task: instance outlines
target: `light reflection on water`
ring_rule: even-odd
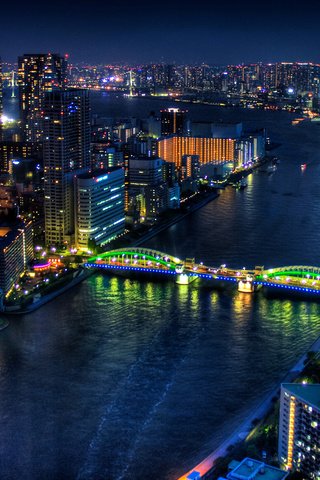
[[[239,419],[260,400],[319,335],[320,303],[266,297],[262,291],[253,296],[232,290],[214,291],[206,284],[194,283],[188,286],[95,275],[75,289],[28,316],[12,320],[9,328],[0,334],[0,458],[1,478],[46,479],[134,479],[175,478],[194,465],[213,449],[239,423]],[[319,181],[320,177],[318,127],[304,125],[293,131],[288,116],[244,112],[248,123],[267,122],[278,141],[280,137],[287,139],[279,151],[281,163],[273,176],[259,171],[250,177],[248,188],[241,192],[229,188],[216,200],[149,242],[148,246],[183,258],[194,257],[210,265],[227,264],[234,267],[275,266],[301,264],[319,265],[318,248],[320,241]],[[302,176],[300,168],[303,159],[311,163]],[[152,108],[146,101],[145,110]],[[202,115],[204,109],[194,110]]]

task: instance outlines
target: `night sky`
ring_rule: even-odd
[[[153,1],[106,0],[70,1],[25,1],[11,2],[7,0],[1,4],[0,53],[4,61],[16,61],[18,55],[25,53],[48,52],[69,53],[71,62],[108,63],[114,62],[135,64],[149,62],[203,63],[220,64],[263,61],[309,61],[320,62],[320,35],[319,24],[320,4],[319,0],[294,1],[282,0],[275,1],[195,0],[190,6],[185,2],[173,0]]]

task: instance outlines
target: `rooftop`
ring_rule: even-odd
[[[285,383],[281,386],[288,391],[293,395],[299,397],[308,403],[312,404],[315,407],[320,410],[320,384],[307,384],[289,383]]]
[[[114,166],[106,169],[99,169],[93,170],[89,172],[84,173],[77,175],[78,178],[83,179],[90,179],[102,177],[102,176],[107,175],[115,171],[123,169],[119,166]]]
[[[11,228],[7,227],[1,227],[0,225],[0,238],[3,237],[5,237],[11,230]]]
[[[266,464],[263,462],[249,458],[245,458],[245,459],[241,461],[239,465],[234,468],[227,476],[227,479],[232,480],[282,480],[286,478],[289,472],[284,471]]]

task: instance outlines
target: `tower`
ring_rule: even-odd
[[[44,159],[45,229],[45,237],[47,245],[59,245],[73,242],[74,224],[74,191],[73,186],[74,176],[79,173],[86,172],[90,165],[90,127],[89,104],[89,91],[79,89],[65,90],[58,89],[46,94],[43,103],[43,122],[44,132],[43,155]]]
[[[65,87],[67,80],[67,64],[65,58],[57,54],[25,54],[18,58],[18,75],[20,116],[25,140],[32,143],[42,142],[43,136],[42,113],[45,94],[58,87]]]
[[[0,142],[1,142],[3,138],[2,133],[2,123],[3,105],[2,86],[2,67],[1,56],[0,58]]]
[[[288,470],[299,471],[304,474],[307,478],[316,479],[320,477],[320,440],[319,436],[320,418],[320,384],[295,384],[282,384],[281,387],[278,446],[278,456],[281,463]]]
[[[75,244],[78,249],[86,251],[94,249],[97,246],[102,246],[120,235],[124,233],[125,224],[124,203],[124,170],[120,167],[112,167],[107,169],[102,169],[78,175],[75,180],[76,210]]]
[[[161,136],[165,136],[174,134],[181,135],[184,133],[186,120],[186,112],[181,110],[177,108],[169,108],[161,111]]]
[[[15,72],[14,70],[10,73],[12,74],[11,79],[11,97],[14,98],[15,98]]]

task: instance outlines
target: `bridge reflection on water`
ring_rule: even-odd
[[[196,279],[202,279],[211,280],[213,286],[227,282],[236,283],[239,291],[251,293],[263,287],[267,287],[271,289],[288,291],[294,294],[320,295],[320,268],[309,266],[291,266],[269,269],[265,270],[263,266],[257,266],[253,269],[231,269],[222,264],[218,267],[204,265],[201,261],[197,264],[193,258],[182,260],[165,253],[150,249],[136,247],[110,251],[88,259],[84,264],[85,267],[125,273],[133,272],[157,275],[168,275],[175,279],[176,283],[187,285]]]

